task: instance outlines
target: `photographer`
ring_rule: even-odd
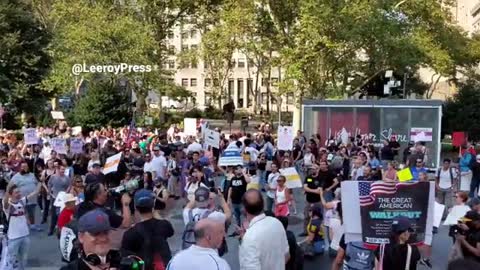
[[[112,229],[110,225],[109,218],[103,211],[96,209],[85,214],[78,220],[78,229],[79,233],[78,237],[80,244],[80,258],[67,265],[60,268],[62,270],[89,270],[112,269],[118,269],[121,259],[120,253],[116,250],[112,250],[111,240],[109,234]]]
[[[104,185],[104,184],[96,182],[98,183],[88,184],[85,189],[85,201],[79,204],[76,214],[76,219],[78,219],[88,212],[98,208],[102,210],[108,217],[111,224],[113,228],[117,228],[121,227],[126,228],[130,227],[131,223],[131,214],[130,210],[129,205],[131,201],[131,197],[126,192],[122,195],[121,199],[122,209],[122,216],[117,215],[114,211],[110,209],[105,207],[105,205],[108,199],[108,191]]]
[[[458,225],[459,229],[456,235],[456,240],[460,243],[464,258],[467,259],[471,259],[480,262],[480,214],[474,211],[469,211],[462,220],[462,224]]]

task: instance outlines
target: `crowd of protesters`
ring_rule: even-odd
[[[458,205],[467,205],[472,210],[467,213],[470,223],[461,229],[469,233],[452,235],[462,250],[464,257],[480,262],[480,202],[477,195],[480,181],[480,157],[471,145],[461,147],[457,166],[452,166],[452,160],[445,159],[441,167],[431,172],[425,166],[430,156],[424,143],[412,142],[402,147],[394,135],[377,148],[368,137],[357,136],[349,138],[346,142],[339,138],[331,137],[325,140],[316,134],[307,138],[301,130],[296,133],[291,152],[276,149],[276,134],[269,124],[262,124],[255,133],[235,133],[227,135],[217,128],[221,135],[219,149],[206,145],[200,136],[187,136],[175,125],[164,131],[127,127],[119,129],[108,127],[98,130],[74,133],[71,127],[37,128],[38,144],[28,145],[17,139],[13,133],[7,133],[0,137],[0,196],[4,210],[2,216],[6,235],[3,247],[3,269],[25,269],[30,245],[30,231],[43,232],[52,237],[59,237],[63,230],[71,229],[80,242],[65,260],[69,263],[63,269],[113,269],[126,259],[141,261],[147,269],[192,269],[201,265],[203,269],[230,269],[229,263],[220,256],[229,251],[225,238],[228,233],[240,239],[239,260],[241,269],[303,269],[303,259],[327,253],[334,259],[331,269],[372,269],[382,263],[385,269],[404,269],[409,259],[414,270],[418,261],[431,268],[431,247],[419,248],[407,244],[411,228],[404,219],[395,220],[392,229],[392,242],[383,250],[372,253],[376,259],[362,268],[349,261],[350,251],[362,249],[344,242],[340,183],[347,180],[396,182],[398,169],[410,166],[414,181],[436,181],[437,202],[447,205],[447,210]],[[84,143],[81,153],[72,154],[67,147],[65,153],[58,153],[49,142],[54,137],[66,138],[67,143],[74,138],[80,138]],[[303,182],[303,197],[294,196],[294,192],[286,186],[286,178],[279,169],[295,167]],[[217,165],[224,150],[236,150],[242,155],[244,164],[225,167]],[[183,207],[184,228],[174,228],[169,220],[172,201]],[[304,219],[303,232],[296,237],[288,228],[288,217],[296,215]],[[182,232],[182,252],[172,255],[167,239],[174,235],[174,230]],[[112,173],[102,174],[108,158],[123,152],[117,171]],[[112,228],[126,229],[116,250],[110,238]],[[467,193],[460,191],[460,181],[469,178],[471,183]],[[304,200],[304,211],[297,211],[297,202]],[[62,193],[64,206],[57,206],[55,202]],[[41,211],[41,220],[35,220],[37,208]],[[115,192],[123,184],[125,191]]]

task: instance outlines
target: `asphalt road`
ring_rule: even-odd
[[[58,269],[62,264],[59,251],[57,238],[54,236],[48,237],[45,230],[44,232],[32,232],[31,240],[31,245],[27,269],[32,270],[43,270]],[[443,226],[439,229],[439,233],[434,236],[432,261],[434,270],[441,270],[446,269],[448,254],[451,244],[451,240],[448,236],[448,228]],[[173,253],[177,252],[181,247],[181,238],[184,226],[181,216],[181,208],[184,202],[180,200],[178,201],[172,201],[171,209],[169,218],[175,229],[176,233],[169,241]],[[304,199],[300,193],[295,195],[297,203],[298,214],[290,217],[290,223],[289,230],[291,230],[297,235],[302,230],[302,226]],[[224,257],[229,263],[233,270],[239,270],[238,251],[238,240],[229,237],[227,239],[229,251]],[[330,269],[332,260],[326,255],[310,260],[305,261],[305,270],[309,270]],[[420,266],[418,270],[426,269]],[[116,232],[117,235],[122,232]],[[113,237],[119,239],[114,235]]]

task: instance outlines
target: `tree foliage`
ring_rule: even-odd
[[[42,79],[48,71],[51,60],[47,53],[47,49],[50,41],[50,33],[44,30],[33,15],[32,6],[20,1],[8,0],[0,1],[0,101],[7,109],[13,115],[25,112],[33,114],[44,109],[43,105],[50,95],[39,88]]]
[[[78,101],[73,112],[73,118],[76,124],[89,128],[97,128],[108,125],[115,126],[120,126],[128,124],[131,118],[131,114],[129,112],[129,102],[128,98],[116,84],[111,81],[103,81],[103,80],[89,86],[88,93]]]

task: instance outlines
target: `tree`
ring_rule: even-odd
[[[85,96],[80,99],[76,105],[73,112],[73,118],[76,124],[88,128],[98,128],[109,125],[116,126],[122,126],[128,124],[132,117],[129,111],[129,103],[128,96],[124,94],[120,88],[111,80],[102,80],[92,85],[88,90]]]
[[[443,126],[443,133],[450,134],[455,131],[463,131],[468,133],[470,139],[476,141],[480,141],[480,122],[477,120],[480,119],[480,77],[477,75],[468,79],[467,81],[459,83],[459,91],[445,103],[443,114],[444,112],[442,128]]]
[[[0,2],[0,40],[0,101],[7,109],[11,115],[15,115],[25,112],[35,115],[44,109],[45,103],[51,93],[45,92],[39,87],[42,80],[49,70],[51,60],[47,53],[47,48],[50,41],[50,33],[41,28],[39,23],[33,15],[31,6],[22,1],[6,0]]]

